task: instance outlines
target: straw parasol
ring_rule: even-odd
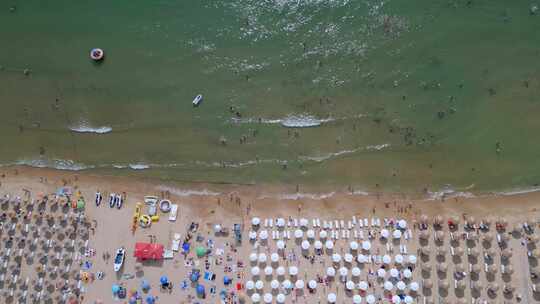
[[[463,265],[461,264],[457,264],[455,267],[455,271],[457,272],[461,272],[461,273],[465,271],[465,269]]]
[[[479,250],[475,247],[473,248],[469,248],[468,253],[469,256],[477,256],[479,254]]]
[[[476,264],[473,264],[470,268],[471,270],[470,271],[474,273],[479,273],[481,270],[480,266]]]
[[[447,270],[447,264],[443,262],[444,263],[441,263],[437,264],[437,271],[442,272],[440,273],[445,273]]]
[[[512,251],[507,248],[503,250],[502,249],[501,256],[502,258],[507,259],[511,257],[512,255]]]
[[[437,225],[442,225],[443,221],[443,217],[441,215],[437,215],[434,219],[434,224]]]
[[[438,283],[439,288],[444,289],[448,289],[449,285],[449,283],[445,280],[439,280]]]
[[[465,287],[466,286],[464,281],[462,280],[458,280],[456,284],[456,288],[459,289],[464,289]]]
[[[499,285],[496,283],[491,283],[487,285],[488,292],[496,293],[499,289]]]
[[[507,265],[509,266],[505,266],[504,269],[504,273],[507,274],[512,274],[514,271],[513,267],[511,266],[513,265]]]
[[[514,292],[515,291],[515,287],[514,287],[508,283],[503,286],[503,293],[507,294],[510,293]]]
[[[422,284],[423,288],[430,289],[433,287],[433,282],[429,279],[425,279]]]
[[[471,285],[471,288],[477,291],[481,291],[483,287],[482,283],[479,281],[473,281]]]
[[[429,233],[427,231],[423,230],[421,232],[420,230],[419,237],[419,238],[423,240],[427,240],[429,237]]]
[[[444,239],[444,232],[442,231],[437,231],[435,235],[435,239],[439,241],[443,241]]]
[[[418,249],[420,250],[419,251],[420,255],[425,256],[429,256],[430,252],[427,248],[423,247]]]
[[[420,217],[420,222],[424,224],[427,224],[428,220],[428,216],[426,214],[422,214]]]

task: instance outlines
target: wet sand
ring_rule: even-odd
[[[376,271],[383,265],[376,260],[372,263],[357,263],[358,252],[351,252],[354,259],[351,264],[341,261],[334,265],[331,253],[339,253],[343,259],[350,251],[350,242],[354,240],[361,244],[363,240],[354,238],[354,231],[363,233],[366,241],[371,231],[371,256],[391,255],[392,263],[384,267],[399,269],[400,277],[407,266],[395,264],[394,259],[402,245],[406,245],[408,253],[418,256],[417,265],[410,265],[413,276],[409,279],[400,278],[409,286],[402,294],[412,295],[415,303],[439,302],[439,297],[446,302],[484,300],[488,303],[516,302],[519,295],[522,303],[535,303],[540,297],[530,289],[536,281],[529,278],[530,267],[536,265],[536,258],[527,258],[527,252],[534,249],[534,244],[523,245],[524,240],[538,234],[537,221],[539,217],[540,192],[508,196],[487,196],[472,198],[448,198],[444,200],[410,199],[400,194],[351,195],[342,190],[323,197],[296,194],[295,186],[260,185],[252,186],[194,184],[179,184],[147,179],[101,176],[79,173],[20,167],[1,168],[0,195],[8,194],[12,197],[23,196],[25,188],[33,196],[40,192],[53,193],[62,185],[81,191],[87,203],[84,213],[93,226],[90,230],[89,247],[95,250],[95,255],[81,260],[91,262],[89,273],[104,272],[104,277],[82,285],[82,303],[93,303],[100,299],[105,303],[113,303],[112,284],[121,284],[129,290],[139,288],[142,278],[147,279],[153,285],[148,294],[158,297],[157,303],[219,303],[219,292],[224,289],[229,295],[238,282],[244,285],[244,289],[235,292],[235,299],[251,303],[252,292],[245,290],[246,281],[263,281],[264,287],[259,293],[263,303],[263,294],[270,293],[271,278],[264,275],[265,265],[258,264],[262,275],[253,279],[249,257],[253,253],[266,253],[269,266],[271,253],[280,253],[279,263],[287,272],[284,278],[278,278],[275,266],[271,277],[281,283],[288,278],[293,284],[301,278],[306,283],[318,276],[327,283],[319,283],[315,293],[310,293],[306,286],[301,293],[297,288],[286,294],[286,303],[326,303],[328,293],[335,293],[339,302],[351,303],[354,295],[361,294],[364,303],[369,293],[378,298],[389,297],[382,287],[389,275],[382,281],[376,278]],[[137,263],[133,255],[135,242],[148,242],[154,235],[156,242],[170,249],[173,233],[179,233],[184,240],[191,222],[198,223],[198,229],[193,235],[190,252],[186,257],[176,253],[174,258],[156,262]],[[132,233],[131,222],[135,204],[143,200],[145,194],[167,198],[180,206],[176,222],[168,222],[166,213],[148,229],[139,227]],[[275,226],[276,218],[309,219],[308,229],[315,231],[315,238],[309,241],[304,230],[302,239],[295,239],[294,234],[298,227],[285,227],[291,235],[283,252],[277,249],[277,241],[272,238],[273,231],[284,231]],[[385,219],[406,219],[411,236],[408,240],[402,237],[398,241],[381,239],[382,229],[394,229],[383,225]],[[217,275],[214,281],[200,277],[199,281],[206,289],[206,298],[197,300],[188,275],[194,267],[204,272],[206,260],[210,271]],[[339,235],[332,252],[323,251],[322,255],[314,255],[314,241],[320,239],[320,230],[334,231]],[[214,235],[213,228],[216,223],[231,230],[234,223],[242,223],[243,243],[236,248],[232,231],[228,236]],[[128,250],[123,270],[115,274],[112,268],[112,259],[103,259],[103,253],[113,256],[116,249],[122,246]],[[326,272],[328,267],[348,269],[347,281],[355,279],[355,289],[351,292],[346,291],[346,284],[340,281],[339,274],[332,280],[327,280]],[[110,192],[128,194],[122,209],[110,209],[106,200]],[[477,226],[481,220],[492,219],[490,230],[464,229],[464,218],[475,217]],[[347,227],[353,216],[358,220],[376,218],[383,222],[379,227]],[[506,246],[513,252],[508,261],[501,259],[502,248],[497,244],[497,233],[509,236]],[[215,243],[211,255],[200,259],[194,256],[194,247],[207,245],[209,238]],[[320,219],[321,224],[325,221],[344,221],[345,227],[324,229],[312,226],[312,219]],[[422,213],[428,217],[427,243],[421,243],[419,221]],[[459,241],[451,242],[449,229],[446,222],[452,215],[461,221],[453,235]],[[437,215],[443,216],[442,242],[436,241],[437,230],[432,224]],[[159,278],[165,274],[173,283],[172,292],[160,291]],[[453,276],[456,270],[467,272],[464,284],[455,289]],[[534,230],[530,235],[520,228],[511,235],[513,228],[527,221],[534,222]],[[300,240],[307,240],[311,243],[307,254],[313,258],[313,263],[303,257]],[[502,217],[509,223],[505,231],[496,231],[494,221]],[[94,205],[94,194],[99,188],[105,200],[99,208]],[[366,293],[361,293],[357,287],[359,280],[372,283]],[[501,274],[501,265],[512,265],[514,272],[510,275]],[[494,266],[485,271],[483,254],[492,255],[491,262],[485,264]],[[299,271],[295,277],[290,277],[287,269],[291,266],[297,266]],[[252,227],[251,220],[255,215],[263,220],[259,227]],[[350,276],[353,267],[361,268],[361,274],[357,279]],[[250,242],[248,236],[251,230],[258,232],[256,242]],[[259,234],[264,229],[270,234],[268,241],[262,241]],[[419,291],[413,292],[408,288],[413,281],[421,286]],[[224,274],[233,279],[228,288],[223,283]],[[479,265],[480,271],[476,277],[471,271],[472,265]],[[264,227],[265,219],[273,219],[274,227]],[[511,285],[516,289],[511,293],[503,293],[503,288]],[[479,281],[483,286],[478,293],[471,287]],[[466,233],[478,235],[476,240],[465,240]],[[286,292],[281,286],[272,296],[275,303],[277,294]],[[474,260],[468,248],[472,248],[479,256]],[[451,248],[461,248],[455,256],[451,254]],[[179,288],[183,280],[188,283],[186,289]],[[348,240],[343,239],[344,231],[350,231]],[[447,266],[444,272],[438,267],[444,262]],[[443,280],[449,283],[448,289],[443,288]],[[425,289],[428,279],[434,285]],[[216,290],[214,295],[209,291],[214,285]],[[497,290],[489,293],[487,286]],[[444,257],[437,254],[444,251]]]

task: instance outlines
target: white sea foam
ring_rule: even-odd
[[[74,132],[81,133],[89,133],[104,134],[112,132],[112,127],[107,126],[97,127],[93,127],[81,125],[79,126],[70,127],[69,129]]]
[[[208,189],[199,190],[189,189],[181,189],[160,185],[156,188],[160,191],[167,191],[174,195],[183,197],[194,196],[217,196],[221,195],[221,193],[208,190]]]
[[[321,200],[329,198],[335,195],[335,192],[323,193],[319,194],[311,193],[302,193],[298,192],[298,193],[281,194],[273,195],[262,195],[257,198],[260,199],[267,199],[292,200],[306,199],[317,200]]]
[[[508,191],[498,192],[494,193],[497,195],[509,196],[516,195],[531,193],[540,191],[540,187],[536,187],[532,188],[522,189],[517,189]]]
[[[474,194],[470,192],[458,191],[450,187],[447,187],[439,191],[432,192],[428,192],[428,200],[438,200],[457,197],[472,198],[476,196]]]
[[[90,166],[70,160],[56,159],[50,159],[40,158],[38,159],[22,159],[15,162],[14,165],[18,165],[34,167],[41,168],[51,168],[61,170],[77,171],[94,168]]]
[[[136,170],[140,170],[149,169],[150,167],[150,165],[142,163],[138,163],[134,164],[130,164],[127,166],[131,169]]]

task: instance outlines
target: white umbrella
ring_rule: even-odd
[[[403,220],[399,220],[398,223],[398,227],[402,229],[405,229],[407,227],[407,223],[406,221],[402,219]]]
[[[354,251],[358,250],[359,244],[355,241],[351,241],[350,244],[350,249]]]
[[[245,285],[245,286],[247,290],[251,290],[254,289],[255,285],[255,284],[252,280],[248,280]]]
[[[308,287],[311,289],[315,289],[317,286],[317,282],[314,280],[310,280],[308,283]]]
[[[335,303],[336,301],[336,294],[332,293],[330,293],[329,295],[328,293],[327,299],[329,303]]]
[[[284,280],[282,284],[283,288],[287,289],[291,289],[292,288],[292,284],[290,280]]]
[[[258,276],[260,273],[260,268],[256,266],[254,267],[252,267],[251,270],[251,274],[254,276]]]
[[[403,276],[406,278],[410,278],[412,277],[412,273],[409,269],[405,269],[403,272]]]
[[[381,268],[380,267],[377,271],[377,273],[378,277],[383,278],[385,277],[386,273],[385,269]]]
[[[254,231],[250,231],[249,234],[249,239],[251,240],[255,240],[257,237],[257,233]]]
[[[413,299],[412,297],[407,295],[406,297],[405,295],[404,302],[407,304],[411,304],[413,303]]]
[[[353,298],[353,303],[356,304],[360,304],[362,301],[362,299],[360,295],[354,295]]]
[[[392,234],[394,239],[400,239],[402,235],[402,232],[399,230],[394,230]]]
[[[417,257],[414,255],[409,255],[408,258],[408,262],[411,264],[416,264],[417,260]]]
[[[367,257],[362,254],[361,254],[357,256],[357,261],[360,263],[366,263],[367,261]]]
[[[321,230],[323,231],[320,231],[319,235],[320,239],[325,239],[327,236],[327,232],[325,230]]]
[[[309,239],[314,239],[315,236],[315,232],[314,231],[310,229],[310,230],[307,231],[306,234]]]
[[[260,301],[260,295],[258,293],[254,293],[251,297],[252,302],[255,303],[259,303]]]
[[[265,266],[264,272],[266,276],[268,276],[272,275],[273,271],[273,268],[269,266],[267,266],[266,268]]]
[[[267,259],[267,257],[265,253],[260,253],[258,257],[259,264],[260,263],[266,263]]]
[[[214,226],[214,232],[216,233],[220,233],[222,229],[221,225],[217,224]]]
[[[335,269],[332,267],[328,267],[326,271],[327,276],[334,277],[335,275]]]
[[[391,291],[394,287],[393,283],[389,281],[385,281],[384,284],[384,289],[388,291]]]
[[[267,230],[262,230],[259,234],[259,238],[260,236],[261,240],[265,240],[268,239],[268,234]]]
[[[398,254],[399,255],[396,255],[394,259],[397,264],[402,264],[404,259],[402,255]]]
[[[318,240],[314,242],[314,248],[317,249],[322,249],[323,244],[322,243],[322,242]]]
[[[272,303],[273,296],[271,296],[273,295],[269,293],[265,293],[263,298],[265,303]]]
[[[264,288],[264,284],[263,281],[259,280],[258,279],[255,283],[255,288],[258,290],[262,290]]]
[[[382,229],[381,232],[381,237],[384,238],[388,238],[389,236],[389,231],[386,229]]]
[[[341,255],[337,253],[334,253],[332,256],[332,261],[335,263],[339,263],[341,260]]]
[[[360,276],[361,272],[360,268],[356,267],[354,267],[351,272],[353,277],[357,277]]]
[[[254,226],[258,226],[260,223],[260,219],[257,217],[253,217],[251,223],[252,221],[252,225]]]
[[[295,285],[296,289],[303,289],[305,285],[304,281],[303,280],[299,280],[295,282]]]
[[[360,281],[362,282],[359,282],[358,287],[360,290],[366,291],[368,288],[368,283],[364,281]]]
[[[367,251],[371,249],[371,243],[368,241],[363,241],[362,244],[362,249]]]
[[[391,257],[388,255],[384,255],[382,258],[382,262],[385,264],[390,264],[391,262]]]
[[[308,250],[310,246],[310,243],[306,240],[304,240],[301,244],[301,248],[304,250]]]
[[[409,286],[410,290],[414,291],[418,291],[419,287],[419,284],[416,282],[411,282]]]
[[[280,295],[279,293],[276,297],[276,301],[279,303],[285,303],[285,295],[280,293]]]
[[[289,275],[294,276],[296,276],[298,273],[298,268],[296,266],[293,266],[289,267]]]
[[[404,290],[406,288],[406,284],[402,281],[398,281],[400,282],[397,282],[396,287],[400,290]]]
[[[249,257],[250,261],[252,262],[256,262],[258,260],[258,256],[257,253],[251,253]]]
[[[279,260],[279,255],[276,253],[272,253],[270,257],[271,261],[274,262],[278,262]]]
[[[366,301],[368,304],[372,304],[375,303],[375,298],[374,296],[370,294],[371,295],[367,295],[366,300]]]
[[[344,258],[345,262],[350,263],[353,261],[353,256],[351,254],[347,253],[344,256]]]
[[[347,281],[346,284],[346,289],[349,290],[354,290],[355,286],[354,282],[350,281]]]
[[[339,270],[340,276],[345,277],[346,277],[348,273],[348,269],[344,267],[341,267]]]
[[[279,227],[284,227],[285,225],[285,220],[282,218],[278,218],[276,221],[276,226]]]
[[[270,286],[271,284],[271,288],[274,289],[278,289],[280,285],[279,283],[280,282],[276,280],[272,280]]]
[[[394,278],[397,278],[399,275],[399,271],[395,268],[391,268],[389,272],[390,272],[390,276]]]
[[[295,230],[294,234],[295,238],[299,239],[303,237],[303,231],[299,229]]]
[[[276,270],[277,275],[279,276],[283,276],[285,273],[285,268],[283,266],[279,266]]]
[[[333,249],[334,245],[332,241],[331,240],[327,240],[325,243],[325,247],[328,249]]]
[[[308,225],[308,220],[304,218],[301,218],[299,222],[300,226],[303,227],[307,227]]]
[[[394,295],[393,297],[392,295],[392,303],[397,304],[401,303],[401,299],[398,295]]]
[[[277,248],[281,250],[285,248],[285,244],[283,240],[278,240],[277,243]]]

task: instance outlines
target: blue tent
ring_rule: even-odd
[[[230,278],[226,276],[224,276],[223,281],[225,285],[229,285],[231,282]]]
[[[120,286],[115,284],[113,285],[112,286],[112,292],[113,294],[117,294],[119,292],[120,288]]]
[[[146,297],[146,303],[149,304],[154,304],[155,302],[155,298],[152,296],[150,295]]]
[[[203,285],[199,284],[200,285],[197,285],[196,291],[198,295],[204,295],[205,293],[205,289]]]
[[[199,272],[193,272],[191,275],[191,281],[193,282],[197,282],[199,278],[200,275]]]
[[[149,290],[150,289],[150,285],[148,281],[147,280],[143,280],[141,283],[141,289],[145,290]]]

